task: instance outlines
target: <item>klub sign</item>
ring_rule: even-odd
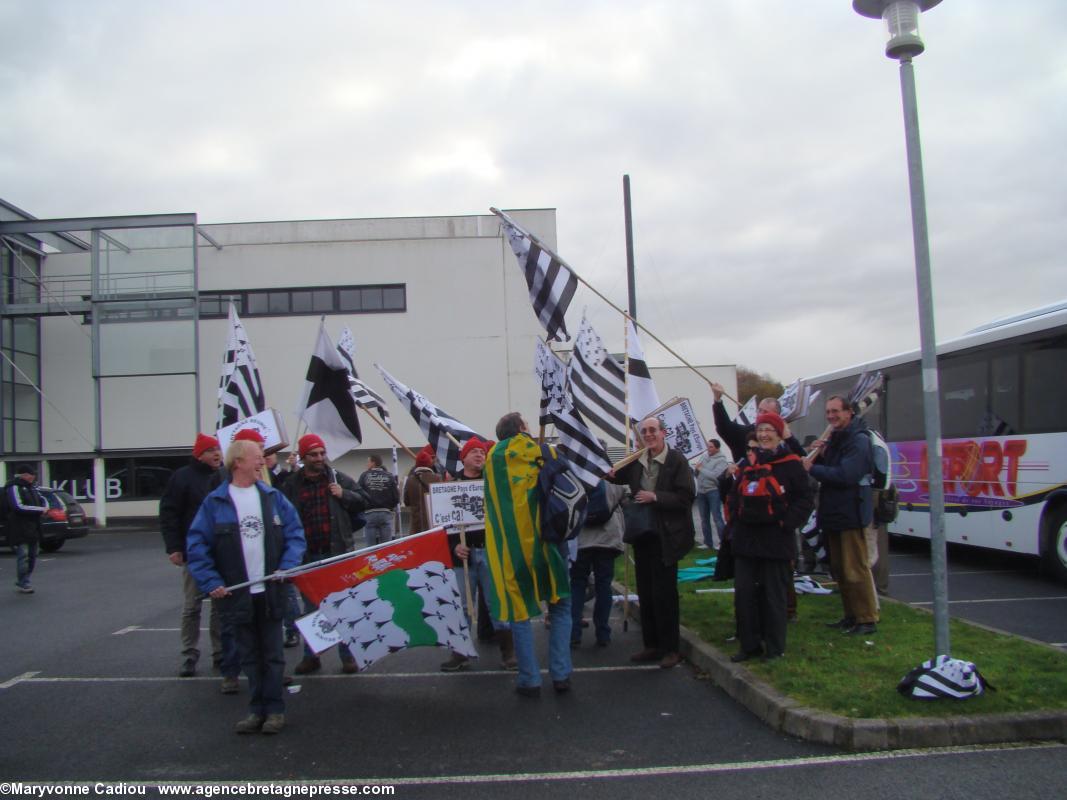
[[[950,503],[996,508],[1023,505],[1018,498],[1034,492],[1033,480],[1026,480],[1020,492],[1020,471],[1048,471],[1048,461],[1023,461],[1030,443],[1026,438],[999,438],[947,440],[942,443],[942,466],[945,500]],[[892,445],[894,480],[903,502],[929,502],[927,447],[924,442],[906,442]]]
[[[52,488],[57,490],[66,491],[77,500],[95,501],[96,497],[95,489],[92,479],[66,480],[52,482]],[[105,497],[107,501],[122,498],[122,486],[119,478],[105,478],[105,485],[106,492]]]

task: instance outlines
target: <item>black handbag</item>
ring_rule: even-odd
[[[657,534],[656,522],[651,505],[634,502],[630,502],[623,505],[624,525],[623,542],[629,544],[636,544]]]

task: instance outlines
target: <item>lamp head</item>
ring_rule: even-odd
[[[864,17],[885,19],[888,27],[889,39],[886,45],[886,56],[900,60],[911,58],[922,53],[925,48],[919,34],[919,26],[918,21],[920,13],[938,4],[942,0],[853,0],[853,9]]]

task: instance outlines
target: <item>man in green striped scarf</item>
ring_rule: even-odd
[[[540,447],[529,434],[527,425],[518,411],[501,417],[496,427],[497,443],[488,454],[484,472],[485,492],[486,556],[492,579],[492,591],[489,597],[491,617],[511,624],[518,669],[516,692],[525,697],[539,697],[541,685],[540,668],[535,654],[531,619],[542,614],[542,601],[549,607],[549,671],[556,693],[570,691],[571,662],[569,645],[571,628],[570,595],[566,552],[559,546],[545,542],[540,535],[540,496],[538,480],[542,455]]]

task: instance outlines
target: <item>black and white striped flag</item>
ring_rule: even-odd
[[[254,354],[244,328],[231,301],[229,311],[230,333],[224,358],[218,391],[217,428],[223,428],[266,410],[266,402]]]
[[[661,406],[660,400],[649,370],[635,325],[632,320],[627,319],[627,378],[626,391],[630,416],[632,420],[639,421],[643,419]]]
[[[355,402],[349,390],[349,374],[348,367],[330,340],[323,321],[320,326],[315,348],[309,363],[303,395],[297,416],[306,423],[309,431],[319,435],[325,443],[328,457],[334,461],[360,444],[362,437]]]
[[[345,326],[338,341],[337,350],[348,367],[350,375],[350,387],[351,393],[357,405],[369,411],[376,411],[386,426],[391,428],[391,421],[388,409],[383,398],[359,378],[354,362],[355,348],[354,336],[349,328]]]
[[[599,336],[583,316],[568,367],[568,383],[574,404],[583,418],[617,441],[626,443],[627,416],[625,374],[621,365],[608,353]]]
[[[533,237],[502,212],[497,211],[503,231],[507,237],[522,269],[528,286],[530,299],[536,316],[546,332],[549,339],[564,341],[569,338],[565,322],[565,313],[578,287],[578,279],[570,269],[551,251],[542,247]]]
[[[542,427],[552,423],[553,416],[552,409],[559,407],[565,401],[570,402],[566,392],[566,383],[567,369],[565,364],[551,349],[546,343],[538,339],[536,345],[534,370],[541,382],[541,396],[539,418],[539,423]]]
[[[403,406],[407,409],[434,450],[440,463],[450,471],[455,471],[460,467],[459,452],[463,444],[472,437],[484,438],[467,426],[437,407],[422,395],[399,382],[377,363],[375,366],[386,383]],[[449,438],[449,434],[459,443],[455,443]]]
[[[864,402],[869,395],[879,395],[881,391],[884,379],[881,372],[870,373],[865,371],[857,380],[856,384],[850,392],[848,399],[851,404],[860,404]]]
[[[757,395],[752,395],[745,405],[739,409],[738,413],[733,421],[739,425],[748,426],[754,426],[757,415]]]

